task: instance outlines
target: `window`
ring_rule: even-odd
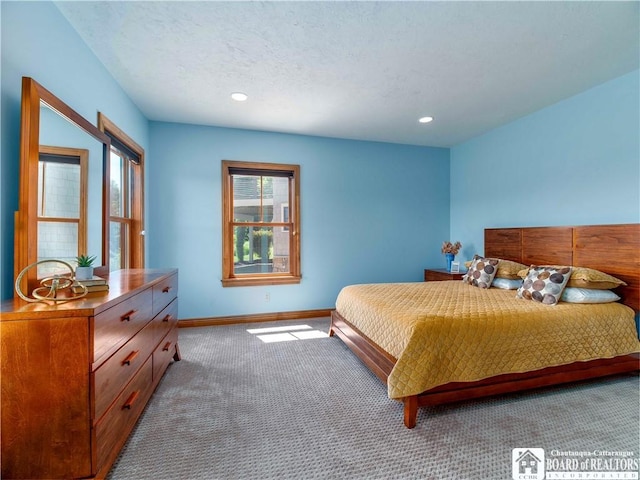
[[[111,150],[109,154],[110,195],[109,202],[109,267],[111,271],[130,268],[144,268],[143,194],[143,176],[144,150],[105,116],[99,112],[98,121],[99,129],[107,134],[111,141]]]
[[[239,286],[300,283],[300,256],[299,165],[269,164],[246,162],[222,161],[223,246],[222,279],[223,286]]]
[[[38,260],[57,259],[73,264],[77,255],[87,254],[87,197],[86,193],[87,181],[87,166],[89,151],[85,149],[40,145],[38,168],[38,207],[37,214],[39,242],[37,252]],[[38,266],[38,277],[44,277],[67,271],[60,264],[43,264]]]

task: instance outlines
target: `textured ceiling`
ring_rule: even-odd
[[[640,2],[237,2],[119,1],[83,2],[61,1],[55,4],[148,119],[154,120],[432,146],[451,146],[640,67]],[[228,95],[236,90],[247,93],[250,99],[243,103],[233,102]],[[426,114],[436,118],[431,124],[418,124],[417,119]]]

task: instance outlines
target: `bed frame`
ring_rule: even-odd
[[[640,310],[640,224],[621,224],[566,227],[489,228],[484,231],[485,256],[506,259],[526,264],[551,264],[590,267],[612,275],[625,281],[628,285],[615,290],[625,304],[633,308],[637,315]],[[636,371],[640,370],[640,354],[632,354],[613,358],[580,362],[523,373],[499,375],[475,382],[455,382],[433,388],[420,394],[403,398],[404,408],[404,424],[408,429],[416,426],[418,407],[436,405],[501,394]],[[331,319],[330,336],[337,335],[365,364],[377,376],[385,383],[397,360],[378,346],[334,310]]]

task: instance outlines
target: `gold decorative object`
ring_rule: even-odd
[[[31,303],[51,301],[55,304],[69,302],[83,297],[88,293],[87,287],[79,283],[83,289],[82,293],[71,296],[58,297],[58,292],[65,289],[70,289],[74,284],[75,279],[73,267],[65,261],[48,259],[39,261],[31,264],[22,270],[16,279],[15,286],[16,292],[20,298]],[[70,276],[55,275],[51,277],[47,277],[40,280],[40,287],[33,290],[32,294],[33,298],[26,296],[22,291],[20,285],[23,277],[27,271],[36,266],[44,263],[57,263],[62,264],[68,268],[70,272]]]

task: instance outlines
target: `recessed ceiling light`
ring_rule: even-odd
[[[430,116],[426,116],[418,119],[418,122],[421,123],[428,123],[432,122],[434,118]]]
[[[245,94],[240,92],[235,92],[231,94],[231,98],[236,101],[241,102],[245,101],[248,99],[248,95]]]

